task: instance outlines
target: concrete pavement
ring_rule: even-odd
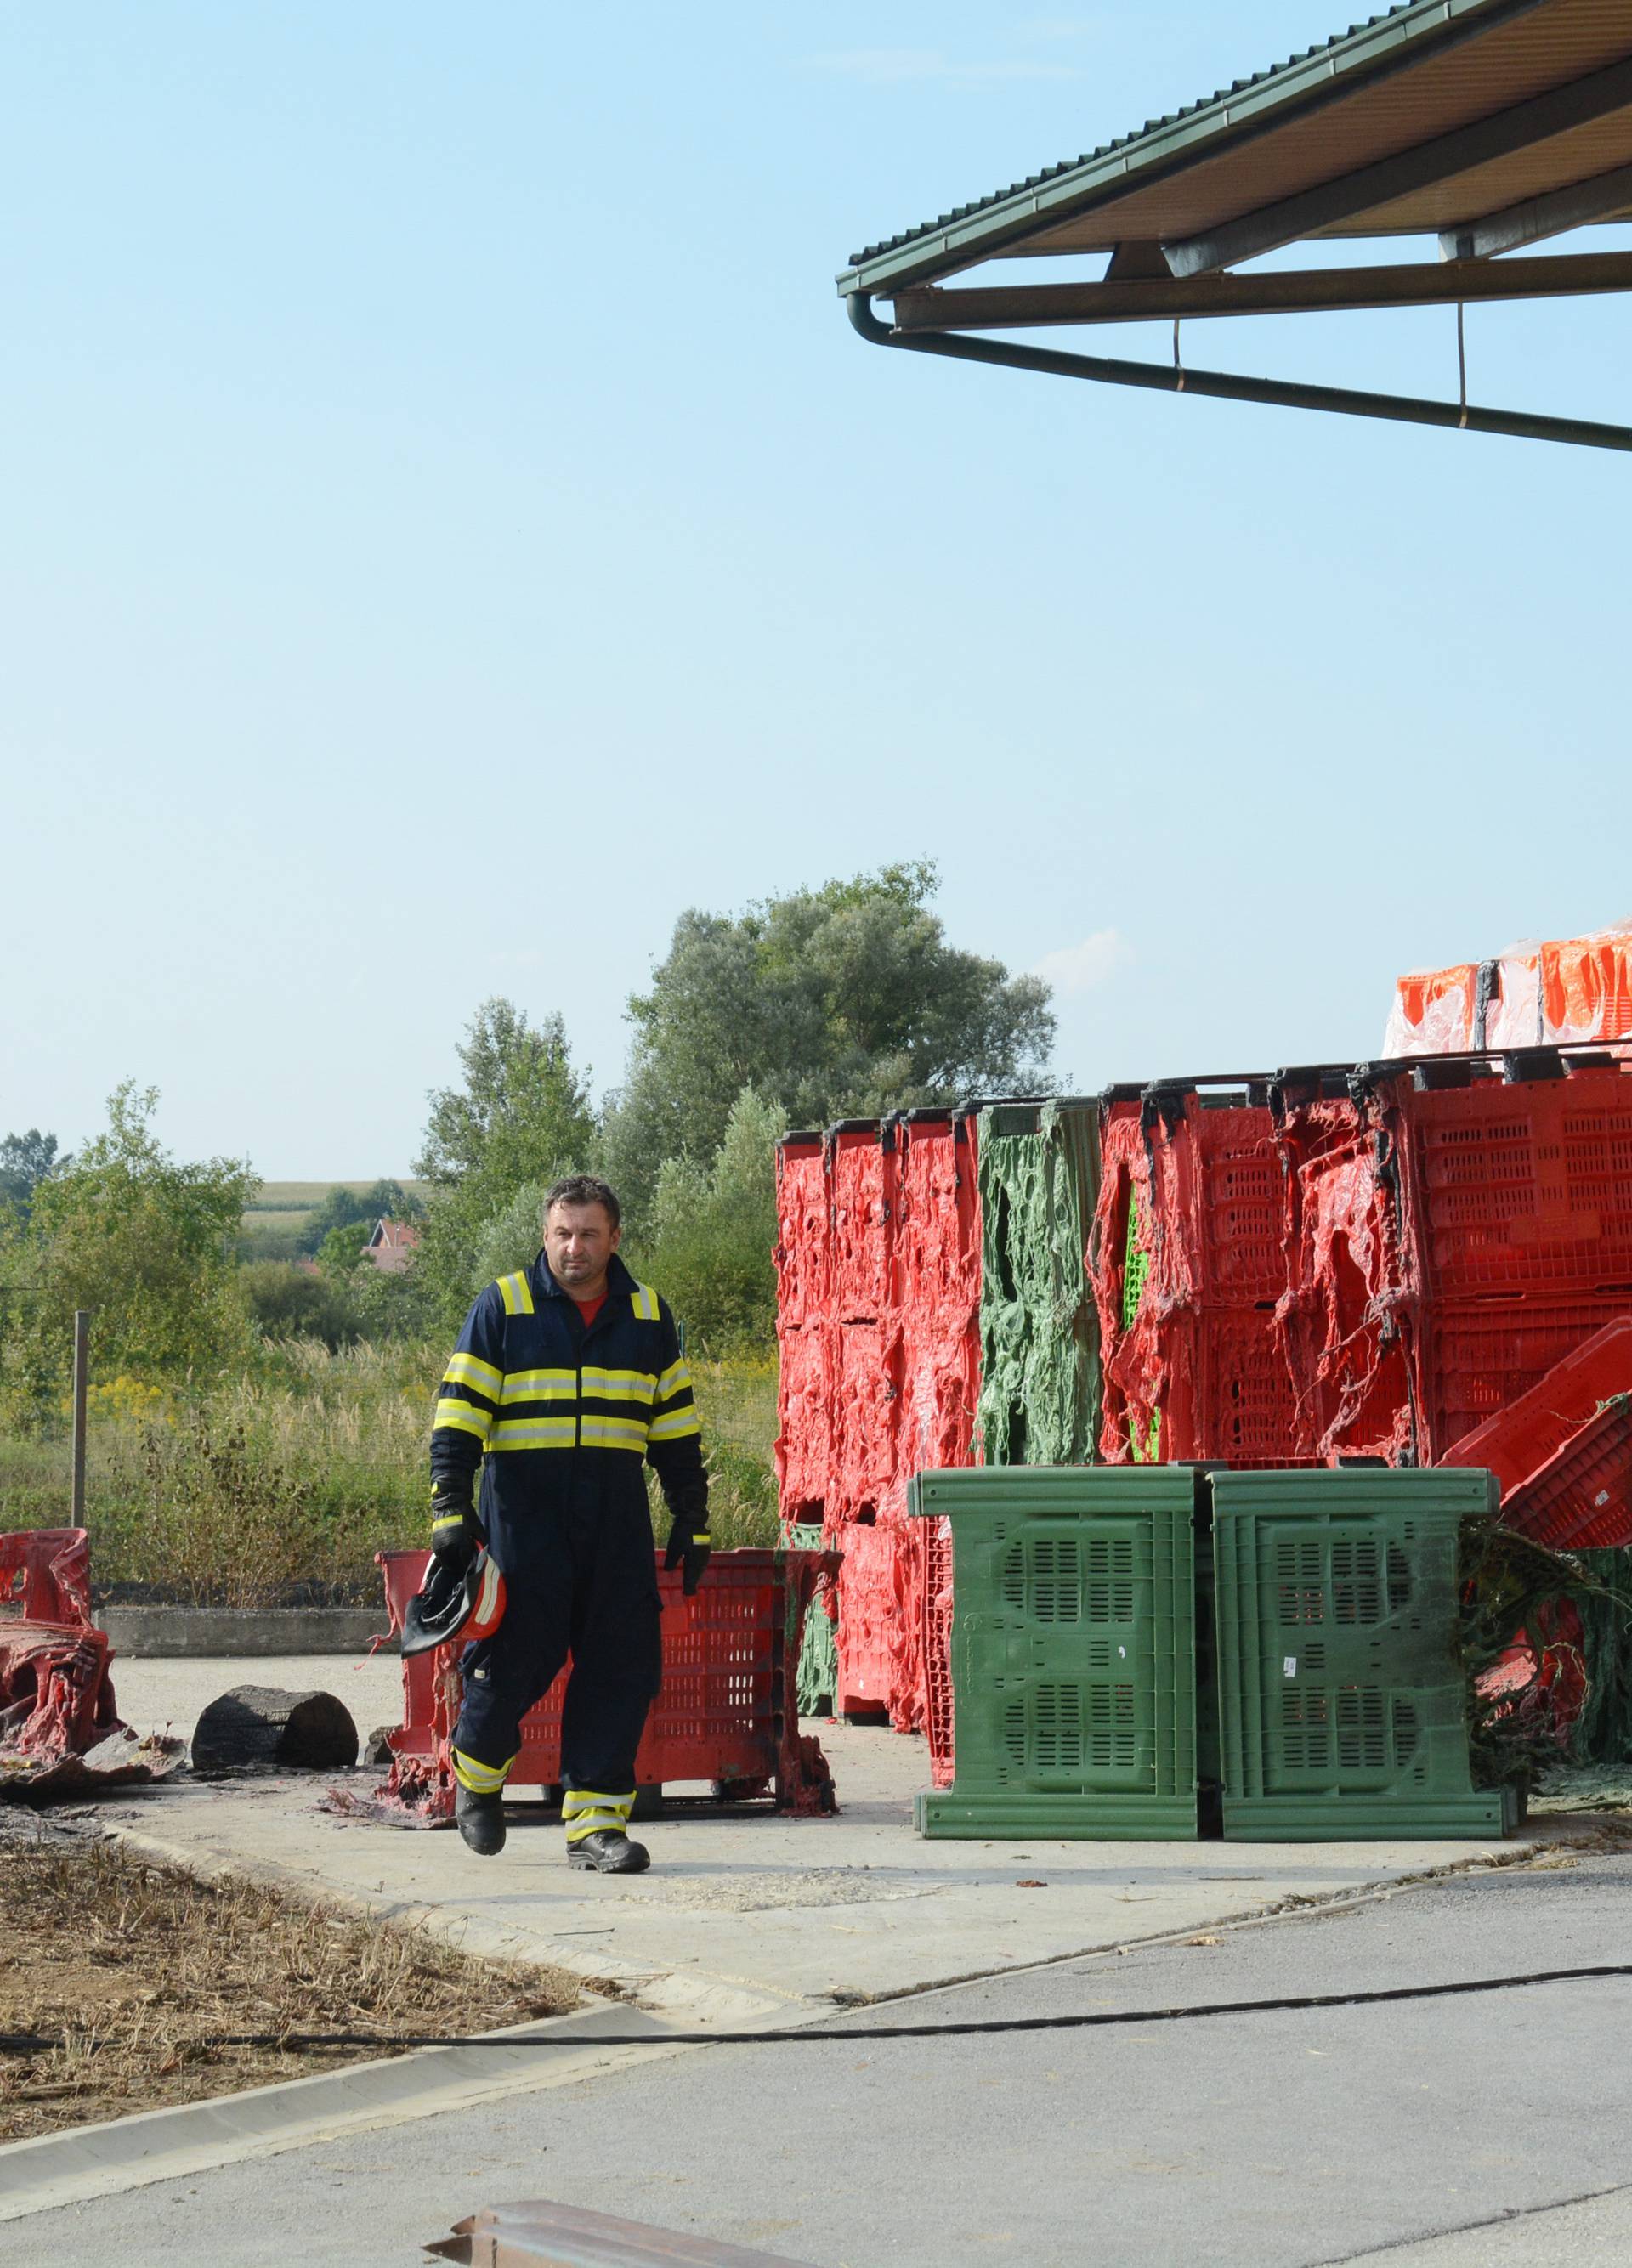
[[[176,1784],[104,1804],[96,1815],[119,1831],[199,1867],[222,1863],[390,1915],[409,1916],[481,1953],[544,1960],[619,1985],[650,2009],[728,2022],[1025,1967],[1162,1933],[1186,1933],[1296,1899],[1321,1899],[1478,1858],[1478,1845],[1446,1841],[1313,1845],[925,1842],[912,1829],[912,1795],[928,1782],[924,1742],[883,1731],[819,1723],[842,1805],[838,1818],[785,1819],[755,1809],[690,1808],[642,1828],[655,1863],[646,1877],[606,1880],[567,1871],[557,1818],[516,1808],[508,1849],[495,1861],[473,1858],[450,1831],[422,1833],[332,1816],[318,1809],[311,1776]],[[345,1660],[136,1661],[116,1671],[121,1709],[141,1730],[168,1721],[187,1732],[207,1701],[238,1683],[320,1686],[341,1695],[363,1730],[395,1714],[399,1664],[383,1655],[359,1666]]]
[[[1152,1946],[981,1982],[825,2021],[838,2039],[703,2048],[410,2126],[347,2138],[0,2227],[0,2259],[50,2259],[61,2268],[152,2268],[182,2257],[227,2268],[280,2268],[293,2259],[396,2268],[477,2204],[543,2196],[833,2268],[1074,2268],[1089,2260],[1117,2268],[1514,2268],[1540,2260],[1576,2268],[1625,2259],[1632,2233],[1632,2149],[1626,2125],[1632,1979],[1511,1988],[1478,1996],[1120,2026],[867,2039],[877,2024],[986,2023],[1486,1977],[1625,1959],[1632,1859],[1581,1852],[1547,1867],[1458,1875],[1373,1902],[1215,1933],[1218,1944]]]

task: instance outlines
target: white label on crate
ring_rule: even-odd
[[[1610,1492],[1606,1489],[1600,1491],[1593,1499],[1595,1507],[1600,1507],[1609,1501]]]
[[[1119,1646],[1118,1650],[1119,1658],[1126,1659],[1126,1650],[1125,1646]]]
[[[1292,1655],[1283,1656],[1283,1676],[1289,1679],[1296,1676],[1297,1665],[1296,1657]]]

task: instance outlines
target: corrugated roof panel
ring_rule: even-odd
[[[1627,0],[1401,0],[1403,4],[1083,157],[1052,167],[854,255],[854,266],[883,259],[885,270],[869,287],[887,293],[897,275],[919,281],[992,256],[1023,257],[1104,249],[1121,241],[1173,241],[1287,198],[1484,118],[1632,55],[1632,8]],[[1556,187],[1561,177],[1536,175],[1528,151],[1510,173],[1481,183],[1488,202],[1471,207],[1447,184],[1356,217],[1324,232],[1360,234],[1434,229],[1534,193],[1530,180]],[[1595,146],[1612,150],[1602,167],[1622,161],[1614,135],[1606,130]]]

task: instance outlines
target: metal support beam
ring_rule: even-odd
[[[1441,232],[1438,241],[1443,261],[1479,261],[1576,228],[1624,215],[1632,205],[1632,164]]]
[[[1278,406],[1349,414],[1400,422],[1632,452],[1632,428],[1463,404],[1300,384],[1180,367],[1063,353],[1049,349],[944,333],[897,333],[873,314],[868,293],[848,294],[846,303],[851,323],[863,337],[875,343],[954,358],[1111,384]]]
[[[1414,262],[1355,269],[1224,274],[1128,282],[959,288],[915,285],[895,295],[894,328],[908,335],[931,330],[1015,329],[1053,325],[1215,316],[1360,310],[1632,291],[1632,251],[1486,262]]]
[[[1459,173],[1632,105],[1632,59],[1628,59],[1458,129],[1163,248],[1172,274],[1190,277],[1236,264],[1338,224],[1352,221],[1399,197],[1451,179]]]

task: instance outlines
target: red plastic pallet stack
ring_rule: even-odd
[[[1403,1287],[1420,1461],[1438,1463],[1467,1434],[1530,1391],[1554,1366],[1609,1323],[1632,1312],[1632,1052],[1620,1047],[1577,1053],[1546,1048],[1472,1063],[1425,1064],[1375,1078],[1367,1106],[1387,1160],[1399,1173]]]
[[[940,1540],[905,1517],[906,1483],[919,1467],[970,1462],[978,1382],[978,1227],[971,1115],[923,1110],[881,1122],[843,1122],[823,1135],[790,1135],[778,1146],[779,1427],[776,1457],[784,1524],[820,1523],[826,1542],[844,1553],[838,1591],[837,1708],[846,1715],[885,1715],[904,1731],[923,1727],[932,1676],[925,1646],[925,1601]]]
[[[1088,1259],[1100,1322],[1104,1388],[1100,1454],[1111,1463],[1215,1458],[1261,1467],[1308,1462],[1279,1307],[1287,1286],[1281,1166],[1266,1090],[1257,1083],[1215,1093],[1190,1085],[1150,1087],[1138,1094],[1112,1089],[1103,1111],[1101,1187]]]

